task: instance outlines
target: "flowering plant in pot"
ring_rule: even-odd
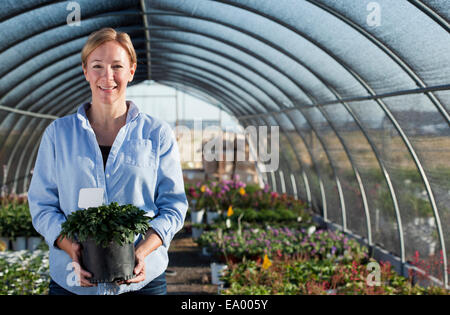
[[[224,180],[220,181],[217,185],[217,191],[218,199],[220,203],[220,207],[227,210],[230,205],[235,206],[239,206],[242,199],[246,194],[246,184],[239,180],[239,176],[235,175],[232,180]]]
[[[203,223],[203,218],[205,211],[204,206],[205,208],[205,194],[206,186],[201,184],[199,181],[196,185],[187,185],[185,189],[187,198],[188,198],[191,209],[190,214],[192,223]]]
[[[112,282],[126,280],[130,279],[134,277],[133,270],[135,266],[134,240],[136,234],[141,234],[143,238],[150,225],[150,219],[146,214],[146,212],[132,205],[123,205],[119,206],[117,202],[114,202],[109,205],[105,205],[79,210],[71,213],[62,225],[62,236],[79,241],[82,247],[82,261],[83,267],[93,275],[90,281],[94,283],[103,282]]]

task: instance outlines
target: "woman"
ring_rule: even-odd
[[[81,105],[76,113],[56,120],[47,127],[42,138],[28,195],[34,228],[43,235],[50,248],[49,258],[51,279],[50,294],[99,294],[98,288],[89,282],[90,273],[79,268],[80,256],[80,245],[73,240],[60,237],[61,225],[69,213],[78,209],[79,191],[83,188],[103,188],[105,205],[114,201],[120,204],[132,204],[147,211],[150,217],[155,217],[144,240],[138,239],[136,243],[136,266],[134,272],[136,277],[122,284],[114,286],[115,293],[119,294],[129,291],[142,294],[166,294],[165,270],[168,264],[167,252],[174,234],[180,230],[184,222],[187,206],[178,148],[171,129],[167,123],[140,112],[132,102],[125,99],[127,83],[133,80],[137,63],[135,51],[128,35],[107,27],[91,34],[82,51],[82,68],[86,79],[89,83],[92,94],[91,102]],[[77,267],[78,282],[73,282],[73,266]]]

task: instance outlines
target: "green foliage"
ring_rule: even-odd
[[[132,205],[123,205],[119,206],[117,202],[114,202],[109,205],[105,205],[98,207],[91,207],[87,209],[80,210],[73,212],[68,216],[66,221],[62,225],[62,235],[68,238],[75,239],[81,242],[92,239],[99,245],[106,247],[109,243],[114,242],[120,245],[133,242],[136,233],[144,236],[150,225],[149,221],[152,219],[146,216],[146,212]]]
[[[242,222],[248,222],[263,223],[270,224],[276,222],[282,223],[296,222],[311,223],[311,216],[301,209],[289,209],[285,208],[273,209],[265,209],[243,208],[233,208],[234,214],[228,218],[233,222],[237,222],[237,220],[242,213]]]
[[[236,264],[230,264],[221,279],[229,286],[220,293],[227,295],[284,294],[288,295],[311,294],[318,294],[325,295],[329,294],[348,295],[372,295],[376,294],[389,295],[395,294],[400,295],[449,295],[449,291],[439,287],[433,286],[427,288],[412,284],[409,280],[395,273],[389,263],[380,263],[380,284],[368,284],[369,271],[366,264],[354,261],[337,263],[330,259],[318,260],[313,260],[302,257],[275,259],[271,267],[266,269],[259,263],[255,261],[246,261]]]
[[[5,204],[0,208],[0,235],[6,237],[13,239],[22,236],[26,237],[37,236],[39,235],[35,230],[33,226],[28,204],[24,203],[11,203]]]
[[[48,251],[43,251],[39,250],[32,252],[25,251],[15,252],[6,252],[0,254],[0,295],[44,295],[48,293],[48,288],[50,280],[49,272]]]
[[[286,228],[288,227],[276,228],[267,226],[263,229],[249,228],[244,228],[241,232],[217,230],[203,232],[202,234],[196,241],[199,245],[204,247],[212,254],[218,258],[226,258],[235,261],[241,261],[247,259],[260,259],[266,254],[270,257],[277,257],[301,255],[306,255],[313,258],[324,259],[333,259],[336,261],[349,261],[353,260],[360,261],[367,258],[367,248],[361,246],[354,240],[347,238],[341,232],[326,231],[320,230],[313,233],[309,233],[304,229]]]

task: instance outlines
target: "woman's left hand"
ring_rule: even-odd
[[[156,232],[151,228],[147,232],[144,239],[140,241],[135,250],[136,264],[134,271],[135,277],[124,282],[127,284],[137,283],[145,280],[146,276],[145,271],[145,257],[162,245],[162,240]]]
[[[134,269],[134,274],[137,276],[133,278],[128,280],[125,282],[126,284],[137,283],[142,281],[145,280],[145,256],[136,253],[136,265]]]

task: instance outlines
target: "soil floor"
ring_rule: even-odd
[[[211,276],[210,265],[211,261],[209,257],[202,255],[201,248],[192,240],[192,236],[190,226],[186,225],[182,230],[177,233],[171,243],[169,250],[169,262],[167,276],[167,291],[169,295],[216,295],[218,290],[218,286],[211,284]],[[170,275],[168,271],[175,271],[176,275]]]

